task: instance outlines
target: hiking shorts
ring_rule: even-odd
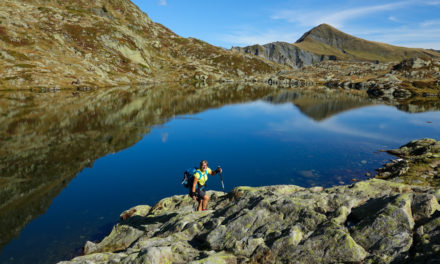
[[[196,195],[197,200],[202,200],[206,194],[206,191],[202,189],[196,189],[195,193]],[[191,194],[191,191],[190,192]]]

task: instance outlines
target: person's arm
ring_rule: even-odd
[[[219,166],[217,169],[213,171],[211,169],[211,173],[209,174],[213,175],[217,175],[215,174],[220,173],[222,172],[222,170]]]
[[[191,190],[191,196],[193,199],[194,201],[196,198],[196,192],[195,194],[197,183],[198,183],[198,179],[194,174],[193,180],[193,184]]]

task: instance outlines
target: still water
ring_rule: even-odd
[[[81,246],[88,240],[99,240],[110,231],[122,211],[139,204],[152,205],[164,197],[187,193],[180,183],[184,169],[195,166],[203,159],[208,160],[210,167],[222,166],[226,192],[237,186],[260,186],[278,184],[292,184],[304,186],[330,186],[353,183],[353,179],[362,180],[392,157],[378,150],[396,148],[413,139],[428,137],[440,139],[440,112],[436,110],[420,113],[408,113],[356,94],[334,91],[281,90],[265,87],[166,88],[127,87],[104,91],[94,91],[77,98],[65,94],[3,93],[0,97],[1,122],[0,197],[2,203],[0,209],[0,263],[52,263],[80,254]],[[221,190],[220,179],[216,176],[210,176],[207,189]]]

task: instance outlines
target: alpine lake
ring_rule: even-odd
[[[153,205],[162,198],[189,193],[181,184],[184,170],[199,165],[200,160],[208,160],[210,168],[222,167],[225,192],[237,186],[260,186],[282,184],[292,184],[306,187],[317,186],[327,187],[348,184],[374,176],[375,170],[393,157],[380,150],[397,148],[412,140],[427,137],[440,140],[440,100],[407,104],[385,102],[369,98],[359,91],[333,90],[315,87],[291,89],[262,85],[219,84],[208,87],[170,84],[157,86],[118,87],[84,91],[76,94],[71,91],[48,92],[34,91],[0,91],[0,263],[53,263],[79,255],[85,242],[101,240],[118,220],[121,212],[139,204]],[[220,176],[209,176],[207,189],[222,191]]]

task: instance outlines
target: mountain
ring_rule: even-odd
[[[323,60],[346,60],[387,62],[392,61],[399,61],[403,59],[415,57],[425,58],[440,57],[438,53],[431,50],[400,47],[378,42],[368,41],[345,33],[327,24],[322,24],[307,32],[299,39],[294,43],[278,42],[270,43],[263,45],[257,45],[240,48],[234,46],[233,50],[243,53],[252,54],[295,68],[313,64]]]
[[[128,0],[67,0],[63,1],[49,0],[1,0],[0,8],[0,89],[38,87],[55,89],[75,86],[102,87],[129,83],[160,82],[166,80],[181,80],[185,81],[230,79],[276,72],[281,66],[257,57],[238,54],[209,44],[198,39],[181,37],[162,25],[154,22],[134,4]]]

